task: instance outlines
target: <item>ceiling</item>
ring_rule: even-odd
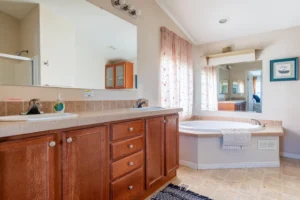
[[[0,11],[1,11],[18,19],[21,19],[27,15],[32,9],[38,5],[39,4],[33,3],[16,2],[4,1],[0,1]]]
[[[219,0],[155,0],[158,4],[174,21],[185,33],[189,38],[196,45],[241,37],[259,33],[267,32],[280,29],[284,29],[300,25],[300,14],[299,10],[300,4],[300,0]],[[223,18],[227,18],[228,22],[224,24],[219,24],[219,20]]]

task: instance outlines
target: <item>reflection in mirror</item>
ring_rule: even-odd
[[[202,68],[202,74],[201,78],[202,86],[202,97],[201,102],[202,110],[218,111],[234,111],[253,112],[262,113],[262,62],[260,61],[256,61],[257,62],[238,63],[213,67],[206,67]]]
[[[137,30],[136,26],[125,21],[100,8],[95,6],[84,0],[73,0],[72,4],[58,0],[34,0],[27,3],[23,0],[7,1],[5,0],[0,2],[0,28],[1,32],[0,43],[0,84],[17,85],[49,86],[75,88],[104,89],[107,78],[105,76],[105,66],[115,64],[119,78],[125,70],[117,66],[117,64],[126,62],[133,65],[132,75],[128,75],[130,82],[134,82],[134,74],[136,73],[137,47]],[[121,85],[127,80],[121,80],[114,76],[111,82],[112,88],[116,85]],[[112,72],[115,73],[114,67]],[[113,74],[108,75],[117,76]]]
[[[228,84],[229,86],[228,80],[220,80],[220,93],[218,94],[228,94]]]
[[[236,80],[238,81],[233,81],[232,84],[232,93],[235,94],[244,94],[244,81],[242,80]]]

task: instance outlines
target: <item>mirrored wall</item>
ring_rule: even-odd
[[[70,5],[70,1],[52,0],[35,0],[28,2],[23,0],[9,1],[0,1],[0,84],[11,85],[21,85],[55,87],[101,89],[105,89],[105,66],[123,62],[127,62],[133,65],[133,74],[130,78],[134,82],[134,75],[137,71],[137,27],[134,25],[100,8],[95,6],[84,0],[73,0]]]
[[[257,61],[255,62],[249,62],[221,65],[214,67],[204,67],[202,70],[202,85],[201,89],[202,95],[202,110],[219,111],[249,112],[262,113],[262,61]]]

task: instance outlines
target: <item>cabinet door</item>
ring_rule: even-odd
[[[146,187],[149,188],[154,184],[159,181],[164,177],[164,122],[164,117],[157,117],[159,118],[147,119],[146,124]]]
[[[179,141],[178,122],[178,115],[171,115],[173,116],[168,116],[167,115],[166,120],[165,143],[165,158],[166,168],[165,166],[166,171],[166,175],[175,170],[179,167]]]
[[[77,200],[81,199],[88,200],[109,200],[109,140],[107,128],[106,126],[98,127],[73,131],[65,132],[63,136],[64,170],[63,174],[64,190],[64,200]]]
[[[53,135],[27,139],[23,139],[18,141],[2,142],[0,144],[0,200],[31,200],[35,199],[42,200],[50,200],[59,199],[57,192],[56,194],[55,185],[59,183],[55,183],[55,172],[56,168],[55,161],[56,160],[55,155],[57,144],[55,144]]]
[[[116,65],[116,82],[115,87],[118,88],[125,88],[125,63],[121,63],[121,64]]]
[[[106,70],[105,75],[106,73],[105,81],[105,85],[107,89],[112,88],[114,88],[115,76],[115,71],[114,73],[115,68],[114,65],[108,65],[107,67],[106,65]]]

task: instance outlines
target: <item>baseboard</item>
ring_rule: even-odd
[[[205,164],[198,164],[198,169],[222,169],[239,168],[256,168],[273,167],[280,167],[280,162],[278,161],[272,161],[268,162],[250,162],[232,163],[223,163]]]
[[[288,153],[286,152],[282,152],[279,154],[283,157],[295,159],[300,159],[300,154]]]
[[[180,160],[179,163],[181,166],[184,166],[197,170],[197,166],[198,168],[197,163],[193,163],[188,161]]]

